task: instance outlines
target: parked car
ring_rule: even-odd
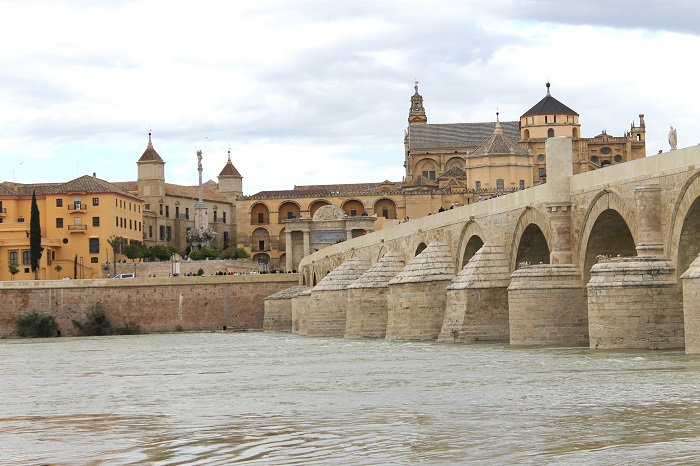
[[[119,274],[112,278],[117,279],[124,279],[135,278],[135,274],[133,273],[121,273],[123,274]]]

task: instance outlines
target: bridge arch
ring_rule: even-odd
[[[614,191],[606,189],[598,193],[593,199],[584,217],[578,247],[579,266],[583,274],[584,286],[588,283],[590,276],[590,269],[598,261],[597,256],[604,255],[613,257],[618,255],[626,257],[636,256],[636,218],[634,212],[621,196]]]
[[[414,255],[412,256],[414,257],[418,256],[421,252],[427,248],[427,245],[424,243],[426,242],[421,242],[416,246]]]
[[[532,207],[526,207],[518,219],[511,244],[511,249],[509,261],[510,272],[514,271],[518,268],[518,264],[523,261],[527,261],[534,264],[542,263],[545,264],[550,264],[550,251],[549,244],[552,244],[552,234],[547,217],[537,209]]]
[[[375,263],[382,259],[382,258],[387,252],[386,246],[382,245],[379,250],[378,254],[377,254]]]
[[[458,253],[456,259],[456,265],[457,271],[461,271],[468,262],[484,244],[486,240],[486,238],[482,228],[476,221],[470,220],[463,228],[459,240]]]
[[[700,169],[689,178],[682,188],[671,212],[670,229],[666,246],[666,254],[676,266],[678,276],[685,272],[691,263],[700,253]]]

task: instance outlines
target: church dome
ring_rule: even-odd
[[[574,115],[578,116],[579,114],[550,95],[550,82],[546,83],[547,91],[546,96],[525,113],[521,117],[539,115]]]

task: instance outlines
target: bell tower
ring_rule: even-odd
[[[414,85],[415,92],[411,99],[411,107],[409,111],[408,121],[409,125],[412,124],[427,124],[427,118],[423,104],[423,100],[422,96],[418,92],[418,81],[415,81],[415,87]]]

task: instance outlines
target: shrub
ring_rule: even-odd
[[[60,334],[58,326],[53,316],[46,314],[42,314],[32,310],[29,314],[19,317],[17,324],[17,334],[21,337],[42,338],[58,336]]]
[[[177,326],[176,324],[175,331],[178,332],[183,332],[183,328],[182,325],[178,324]]]
[[[114,328],[114,333],[118,335],[129,335],[140,334],[140,327],[136,322],[130,321],[123,326]]]
[[[99,336],[112,334],[113,332],[112,326],[105,313],[101,302],[98,302],[92,306],[86,316],[86,322],[80,322],[72,319],[72,323],[82,336]]]
[[[197,272],[197,276],[203,276],[205,272],[204,272],[203,268],[199,268]]]
[[[249,258],[250,256],[244,248],[235,248],[231,247],[226,249],[221,253],[221,257],[225,259],[240,259]]]
[[[220,254],[218,250],[212,248],[202,247],[201,249],[197,250],[191,252],[189,256],[192,260],[196,260],[213,259],[219,258]]]

